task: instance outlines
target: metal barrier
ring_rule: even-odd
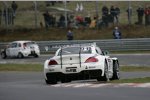
[[[61,46],[65,46],[69,45],[78,44],[89,43],[96,42],[96,43],[102,50],[115,51],[121,51],[136,50],[150,50],[150,38],[139,38],[135,39],[115,39],[99,40],[82,40],[66,41],[37,41],[37,42],[39,45],[41,52],[46,52],[55,51]],[[4,42],[6,43],[0,43],[0,49],[4,48],[5,45],[9,43]]]

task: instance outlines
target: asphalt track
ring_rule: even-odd
[[[126,83],[122,84],[113,84],[98,82],[95,80],[86,80],[74,81],[70,83],[59,83],[56,85],[46,85],[44,81],[43,74],[42,72],[0,72],[0,100],[93,100],[144,100],[149,100],[150,96],[150,83],[144,84],[137,84],[133,83],[127,84]],[[146,66],[150,67],[150,63],[149,58],[150,60],[150,54],[114,54],[116,55],[111,55],[112,57],[116,57],[119,59],[120,65],[126,65],[131,66],[129,65],[136,66]],[[33,58],[31,57],[22,59],[12,58],[4,59],[0,59],[0,63],[19,63],[23,64],[30,63],[38,63],[43,64],[45,60],[53,56],[51,55],[42,55],[38,58]],[[122,79],[129,78],[150,77],[150,72],[121,72],[121,77]]]
[[[74,81],[70,83],[59,83],[55,85],[46,85],[44,81],[42,72],[0,72],[0,100],[93,100],[142,100],[149,100],[150,94],[149,96],[150,90],[150,84],[146,84],[145,86],[141,85],[137,86],[139,84],[114,84],[98,82],[95,80],[88,80]],[[144,77],[149,76],[150,76],[150,72],[145,73],[145,72],[139,72],[137,77],[137,73],[123,72],[121,72],[122,78]]]
[[[109,56],[113,57],[117,57],[119,60],[119,62],[121,66],[125,65],[130,66],[145,66],[150,67],[150,54],[112,54]],[[20,64],[24,63],[22,64],[31,63],[37,63],[44,64],[44,61],[47,59],[51,58],[53,55],[48,55],[49,54],[45,55],[41,55],[39,58],[35,58],[31,57],[21,59],[13,58],[1,59],[0,57],[0,63],[22,63]]]

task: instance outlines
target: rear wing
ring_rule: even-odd
[[[83,51],[89,51],[87,47],[95,46],[96,48],[96,43],[95,42],[93,43],[80,44],[76,44],[63,46],[60,47],[60,55],[59,53],[61,64],[61,69],[62,67],[62,60],[63,62],[62,57],[63,59],[62,55],[63,56],[62,52],[64,51],[62,50],[68,47],[78,47],[78,50],[75,51],[79,51],[76,53],[79,54],[79,58],[80,68],[81,66],[81,55]]]

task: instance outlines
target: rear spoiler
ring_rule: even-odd
[[[95,41],[94,43],[90,43],[82,44],[78,44],[68,45],[64,47],[65,46],[61,46],[60,49],[60,55],[61,67],[62,69],[62,49],[66,47],[80,47],[79,54],[79,58],[80,68],[81,66],[81,48],[84,46],[96,46],[96,45]]]

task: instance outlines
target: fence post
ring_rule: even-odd
[[[38,2],[34,1],[34,5],[35,15],[35,27],[37,30],[37,3]]]
[[[99,14],[98,13],[98,8],[99,10],[98,3],[99,5],[98,1],[95,1],[96,5],[95,3],[96,9],[95,7],[96,11],[96,16],[98,19]]]
[[[66,29],[68,25],[67,16],[67,10],[66,12],[67,6],[67,1],[66,0],[64,1],[65,11],[65,25]]]
[[[132,10],[131,5],[131,1],[128,1],[128,7],[129,19],[129,25],[131,25],[131,16]]]

